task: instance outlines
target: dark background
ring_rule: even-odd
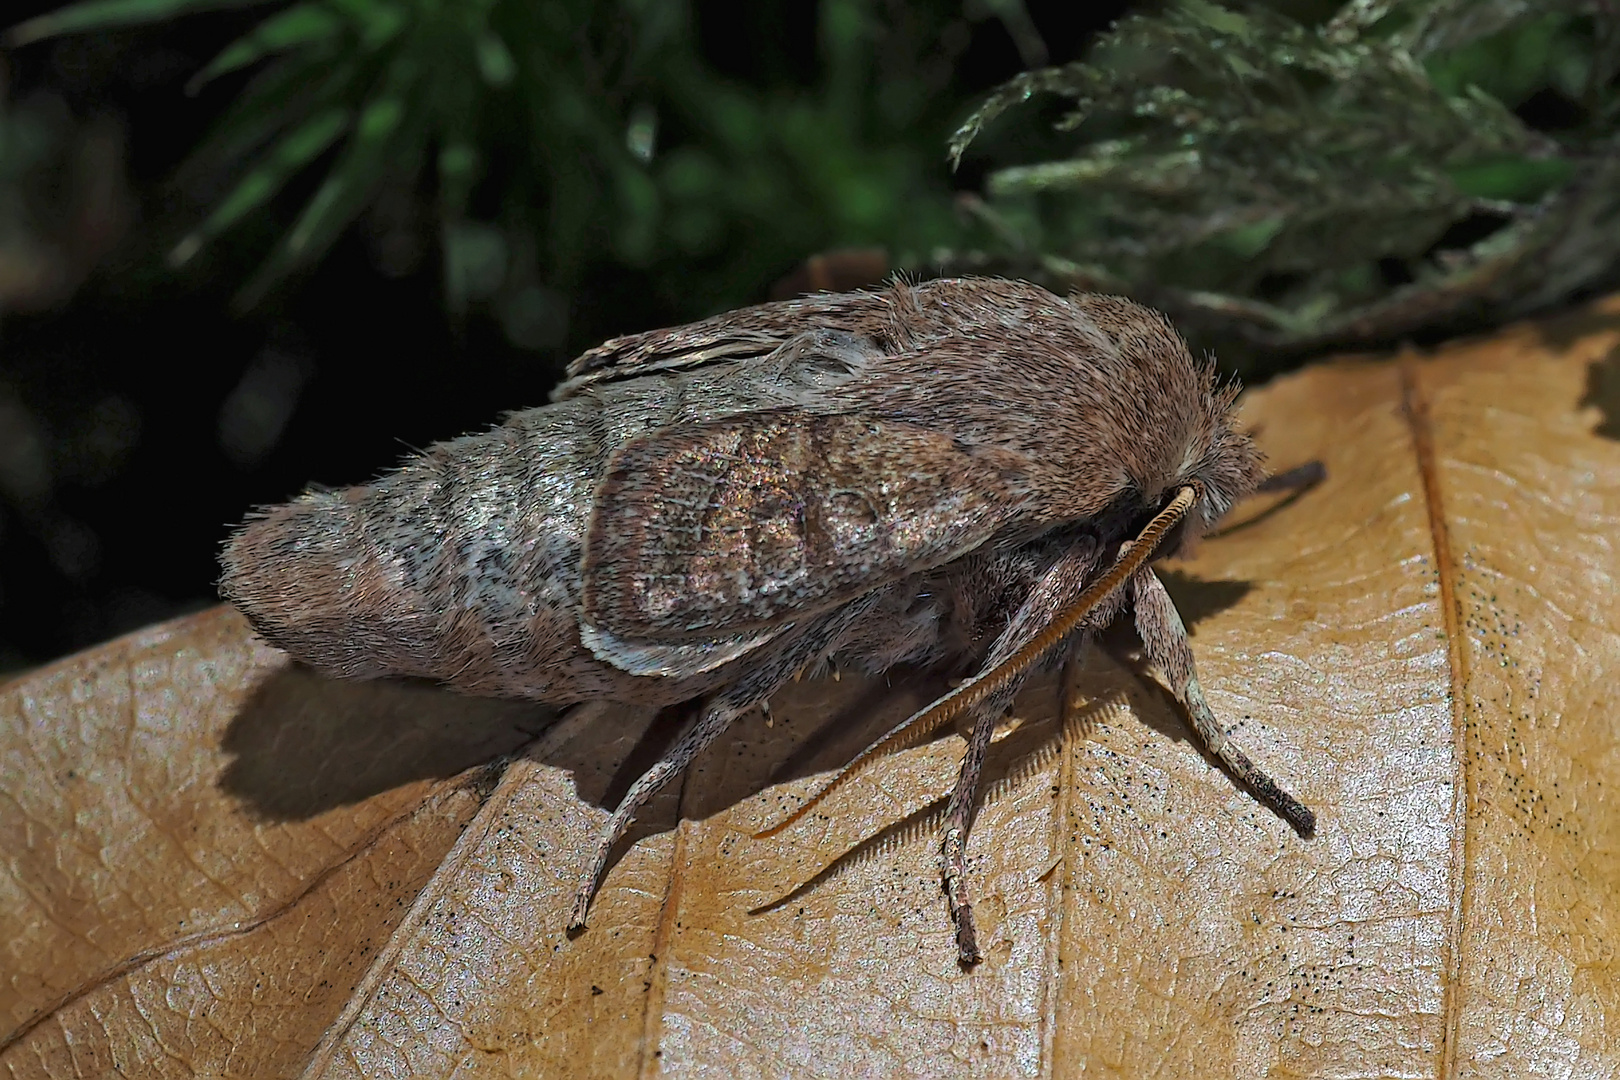
[[[595,265],[572,295],[564,339],[553,348],[519,349],[487,317],[447,314],[439,262],[433,252],[392,252],[376,228],[352,227],[316,269],[283,285],[245,313],[233,312],[231,297],[291,210],[270,213],[223,239],[203,266],[171,272],[159,254],[219,193],[177,180],[177,169],[242,85],[223,79],[193,97],[183,91],[187,78],[264,14],[253,10],[191,16],[153,27],[56,38],[3,52],[11,107],[41,109],[64,137],[86,139],[91,166],[58,182],[89,186],[65,249],[67,284],[0,304],[0,671],[31,666],[136,627],[212,603],[217,545],[250,506],[289,498],[307,483],[359,483],[412,448],[487,425],[505,411],[542,403],[567,357],[608,336],[687,320],[759,299],[803,257],[863,238],[836,233],[796,240],[804,250],[784,250],[780,238],[755,235],[763,274],[701,297],[683,296],[680,265]],[[697,3],[691,13],[703,63],[747,93],[762,95],[816,85],[825,75],[816,32],[820,7],[813,2]],[[944,162],[944,139],[984,92],[1024,67],[1008,29],[993,17],[964,18],[960,3],[929,3],[957,52],[938,107],[939,129],[909,134],[939,148],[928,183],[970,191],[983,179],[972,158],[954,176]],[[1071,59],[1125,4],[1029,4],[1029,12],[1055,63]],[[7,6],[7,24],[56,6],[31,0]]]

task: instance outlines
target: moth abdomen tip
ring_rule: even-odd
[[[398,606],[383,591],[366,585],[368,559],[357,507],[342,492],[309,494],[249,519],[227,542],[221,556],[220,595],[239,609],[264,640],[318,667],[354,675],[369,667],[359,642],[371,636],[363,633],[367,605],[384,609]]]

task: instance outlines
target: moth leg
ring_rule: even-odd
[[[723,697],[705,707],[662,758],[633,783],[602,829],[591,860],[577,887],[568,928],[572,932],[584,928],[589,907],[599,885],[612,849],[629,828],[641,807],[671,779],[682,771],[752,704],[739,706]]]
[[[1197,679],[1193,657],[1184,624],[1166,589],[1150,568],[1143,568],[1132,580],[1135,622],[1147,659],[1163,671],[1169,681],[1172,693],[1186,710],[1193,727],[1209,751],[1217,756],[1233,774],[1300,834],[1308,837],[1314,832],[1315,815],[1306,805],[1283,789],[1229,738],[1207,703]]]
[[[577,887],[567,930],[574,932],[585,928],[588,909],[603,876],[611,850],[632,824],[638,810],[671,779],[682,771],[741,715],[758,706],[804,666],[828,648],[862,614],[876,602],[876,594],[853,602],[810,625],[770,658],[760,657],[739,679],[713,697],[665,755],[633,783],[604,826],[592,858]]]
[[[976,927],[965,883],[966,869],[966,836],[973,817],[983,765],[1001,709],[981,706],[978,710],[957,781],[948,804],[945,830],[941,853],[942,880],[950,911],[961,964],[968,965],[977,964],[983,957],[977,943]]]
[[[981,774],[997,721],[1006,711],[1025,679],[1021,676],[974,709],[975,721],[948,806],[941,854],[942,882],[949,906],[961,963],[970,966],[982,960],[966,883],[966,842],[975,812]],[[1036,584],[991,649],[981,670],[988,672],[1005,663],[1041,630],[1083,590],[1087,576],[1096,565],[1099,555],[1096,543],[1084,540],[1062,553]],[[1120,601],[1099,606],[1088,623],[1100,624],[1113,618]]]

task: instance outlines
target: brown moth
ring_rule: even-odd
[[[1301,835],[1313,832],[1313,812],[1280,788],[1234,744],[1204,701],[1182,620],[1147,560],[1176,552],[1262,483],[1261,455],[1231,419],[1236,387],[1221,388],[1161,314],[1114,296],[1055,295],[1028,283],[970,277],[762,304],[685,326],[613,339],[577,358],[549,405],[515,413],[493,430],[435,445],[367,485],[310,493],[252,516],[225,546],[221,589],[265,639],[322,672],[344,678],[421,676],[469,693],[568,704],[598,697],[659,707],[701,698],[692,723],[613,811],[578,891],[571,926],[581,928],[611,849],[646,800],[717,737],[801,670],[825,663],[877,673],[901,664],[977,667],[978,674],[861,754],[860,761],[962,715],[973,718],[967,753],[947,810],[941,871],[963,963],[980,959],[964,881],[966,842],[982,765],[995,725],[1031,667],[1130,610],[1144,647],[1207,747]]]

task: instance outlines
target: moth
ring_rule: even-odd
[[[612,339],[575,359],[549,405],[513,413],[492,430],[434,445],[367,485],[315,492],[253,514],[225,545],[221,589],[263,638],[320,671],[339,678],[423,677],[465,692],[565,705],[597,697],[657,707],[700,701],[687,728],[611,812],[577,892],[569,928],[581,929],[611,850],[643,803],[740,718],[802,670],[827,663],[876,674],[906,663],[975,673],[866,750],[860,761],[958,718],[972,723],[959,778],[948,802],[941,852],[942,881],[964,965],[981,958],[965,877],[965,849],[986,749],[1018,686],[1035,667],[1126,613],[1203,743],[1257,796],[1304,836],[1314,831],[1313,812],[1275,783],[1228,735],[1205,701],[1182,619],[1149,562],[1180,550],[1264,482],[1261,454],[1232,418],[1236,386],[1220,386],[1211,363],[1197,363],[1164,315],[1116,296],[1055,294],[1023,281],[965,277],[768,303],[687,325]]]

